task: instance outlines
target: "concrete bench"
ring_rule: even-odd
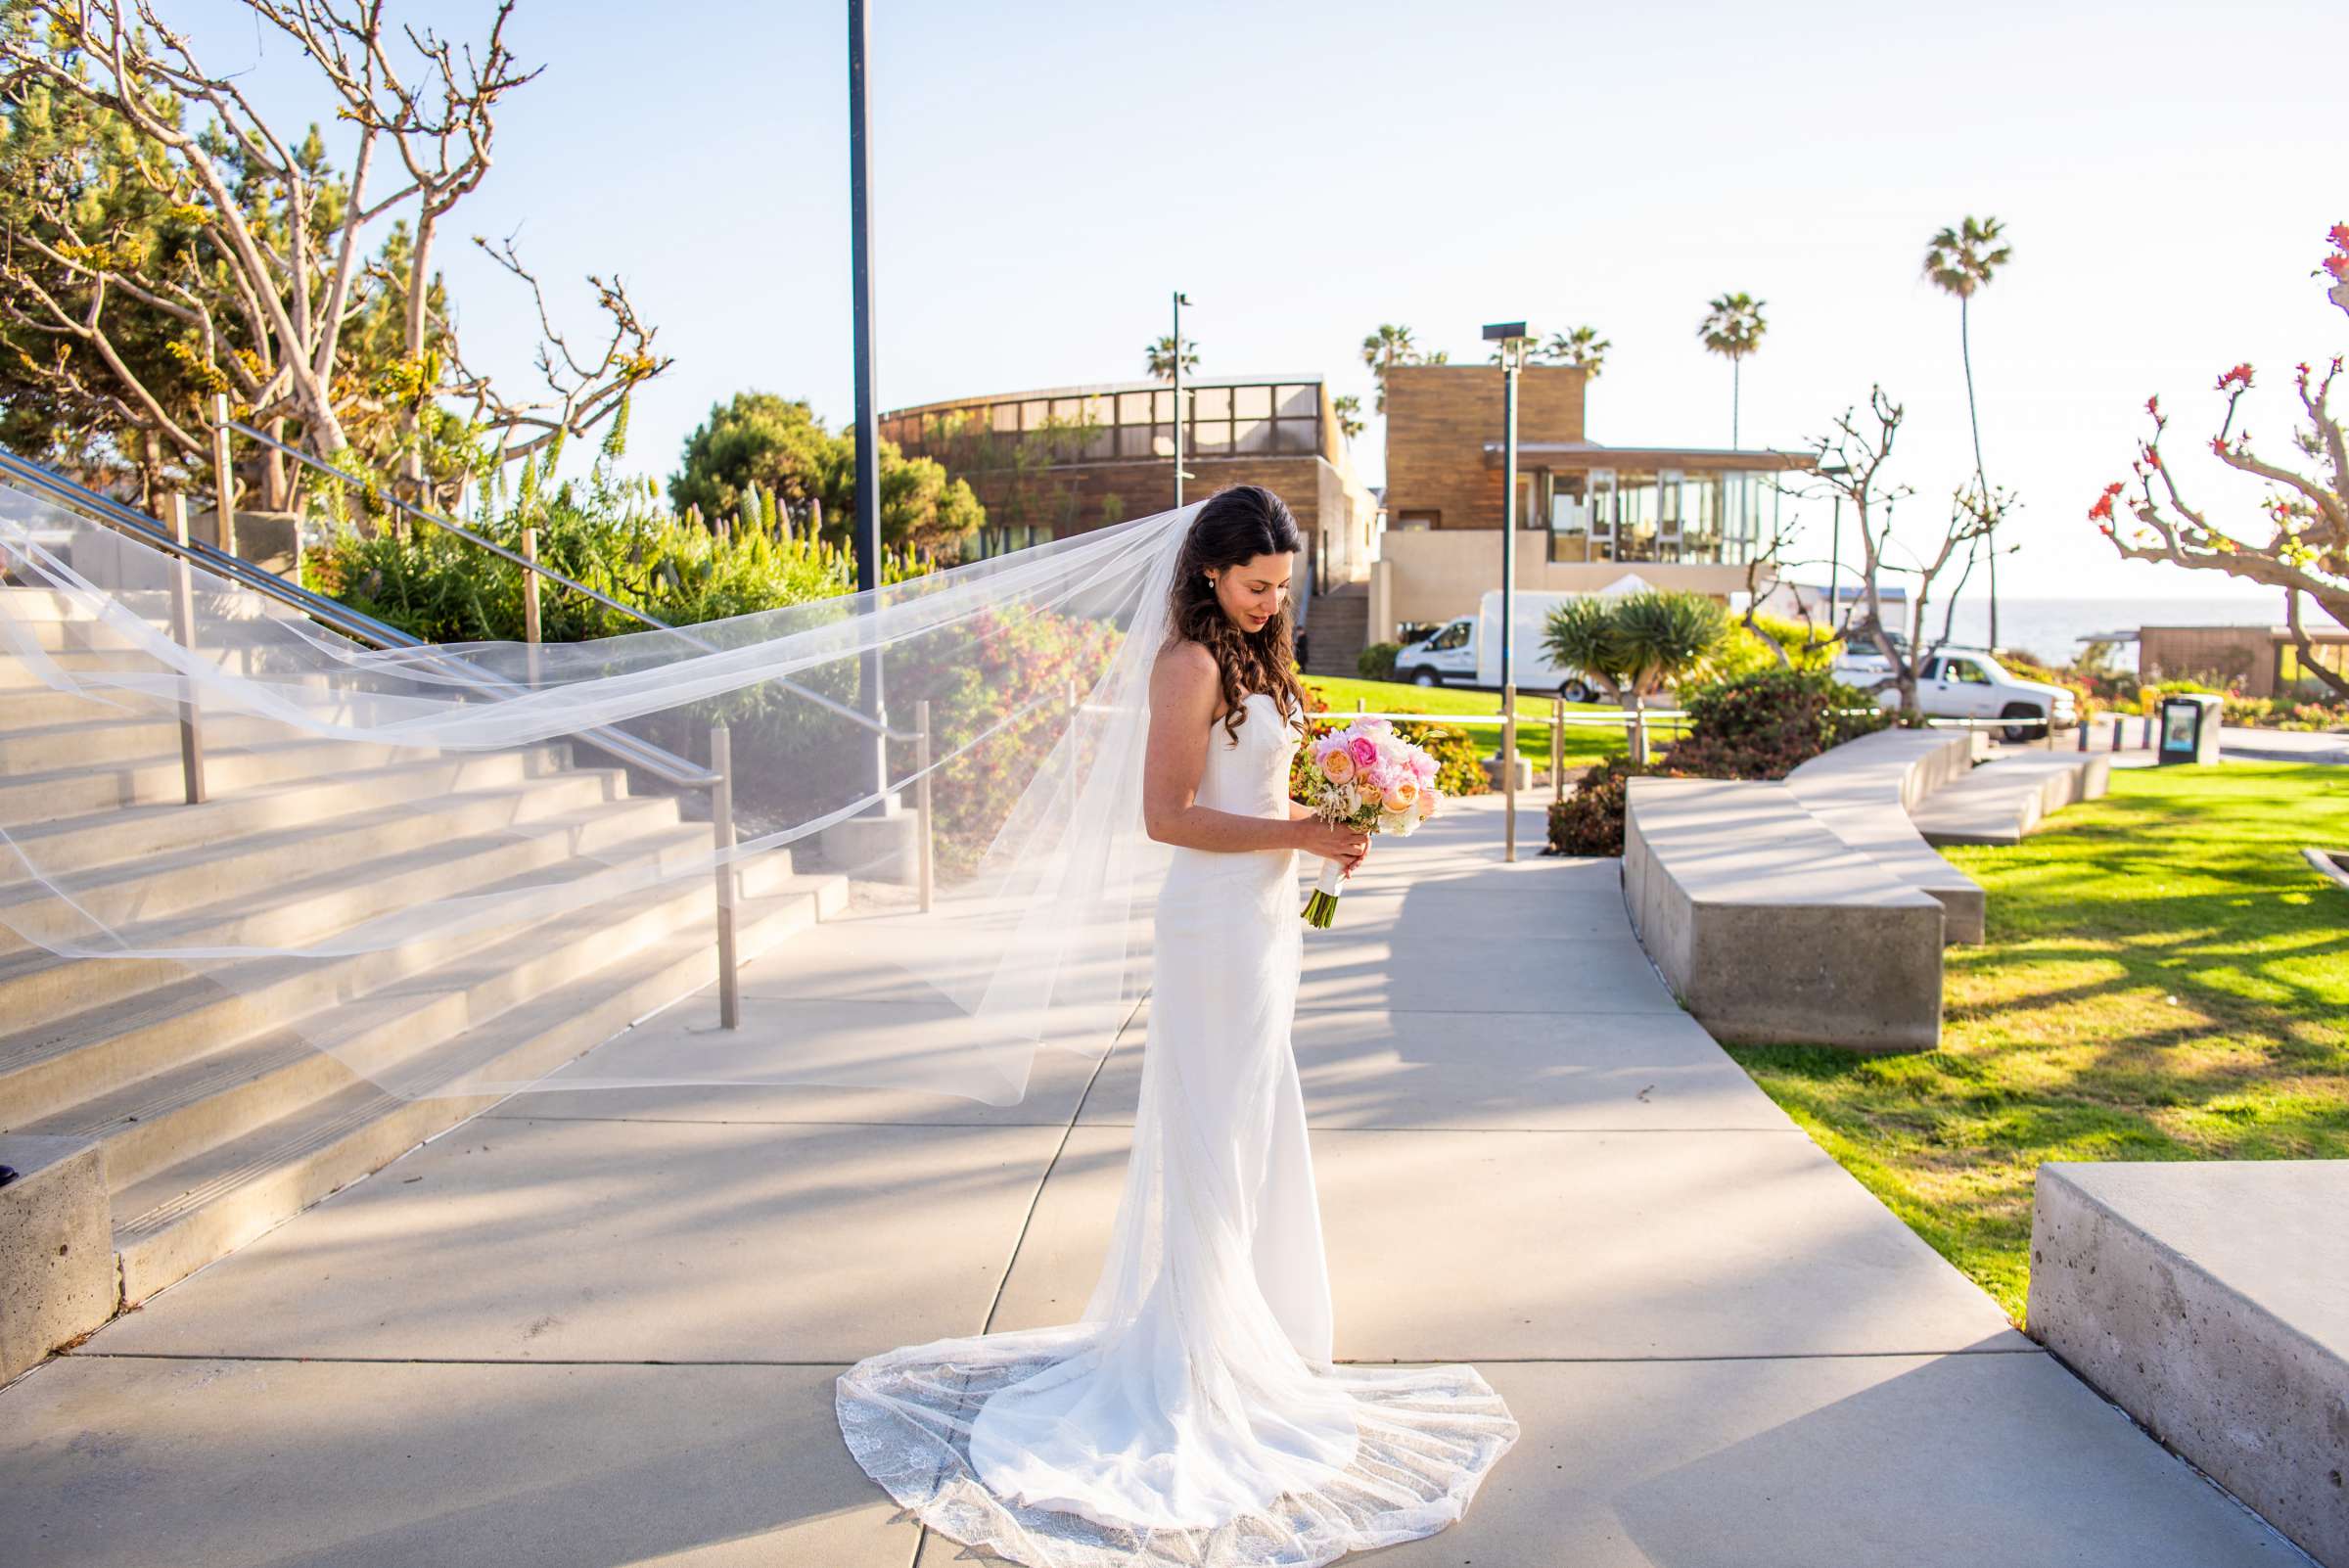
[[[1688,1010],[1716,1037],[1729,1041],[1821,1043],[1876,1051],[1931,1049],[1939,1042],[1945,912],[1937,899],[1904,883],[1822,826],[1782,783],[1635,777],[1628,784],[1624,868],[1626,900],[1642,945]]]
[[[2349,1568],[2349,1160],[2224,1162],[2044,1163],[2036,1175],[2027,1331],[2169,1446],[2200,1467],[2328,1568]]]
[[[1979,944],[1984,938],[1985,897],[1980,885],[1938,853],[1921,836],[1910,813],[1923,801],[1972,772],[1973,735],[1959,730],[1895,728],[1868,734],[1836,747],[1794,769],[1783,781],[1802,806],[1847,846],[1863,853],[1900,881],[1935,897],[1946,910],[1945,941]]]
[[[1929,845],[2014,846],[2036,829],[2045,816],[2078,801],[2099,798],[2106,793],[2110,757],[2098,754],[2030,753],[1994,761],[1931,793],[1911,810],[1915,829]]]

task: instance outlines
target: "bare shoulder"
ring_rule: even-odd
[[[1220,671],[1214,654],[1201,644],[1186,639],[1169,643],[1159,654],[1153,669],[1152,683],[1161,690],[1173,694],[1185,695],[1214,693],[1220,688]]]

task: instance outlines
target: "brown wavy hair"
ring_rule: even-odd
[[[1215,657],[1219,669],[1224,726],[1233,740],[1246,717],[1244,698],[1258,691],[1271,696],[1285,720],[1300,719],[1306,709],[1305,695],[1295,670],[1293,623],[1288,602],[1259,632],[1246,632],[1225,614],[1205,573],[1240,567],[1255,557],[1302,551],[1305,542],[1290,509],[1274,492],[1261,485],[1243,484],[1221,489],[1203,504],[1185,538],[1170,594],[1170,626],[1174,639],[1199,643]]]

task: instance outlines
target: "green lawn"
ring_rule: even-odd
[[[2312,869],[2299,854],[2302,845],[2349,846],[2349,767],[2228,764],[2213,768],[2115,769],[2108,799],[2071,807],[2019,848],[1948,851],[1988,892],[1988,944],[1947,949],[1945,1043],[1933,1053],[1870,1058],[1815,1046],[1731,1049],[1764,1089],[1881,1199],[2021,1321],[2026,1298],[2033,1173],[2042,1160],[2349,1158],[2349,895]]]
[[[1500,709],[1498,693],[1340,677],[1309,676],[1306,681],[1336,711],[1354,711],[1359,703],[1368,712],[1498,715]],[[1625,751],[1624,729],[1618,724],[1609,726],[1568,725],[1564,734],[1563,755],[1567,765],[1583,765]],[[1548,717],[1551,696],[1520,691],[1518,702],[1520,719],[1519,754],[1546,767],[1549,743]],[[1497,717],[1492,724],[1473,727],[1470,732],[1491,752],[1498,747]],[[1604,704],[1568,704],[1568,714],[1617,715],[1621,709]],[[1661,745],[1671,734],[1658,725],[1653,744]]]

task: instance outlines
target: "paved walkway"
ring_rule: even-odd
[[[10,1568],[415,1566],[941,1568],[959,1550],[901,1521],[847,1456],[832,1421],[832,1378],[862,1354],[946,1333],[1062,1321],[1082,1308],[1111,1220],[1135,1098],[1138,1029],[1095,1061],[1056,1059],[1023,1105],[1005,1110],[871,1092],[733,1089],[530,1096],[455,1130],[171,1290],[0,1396],[0,1537]],[[2078,1382],[1812,1143],[1672,1001],[1626,928],[1614,861],[1497,861],[1498,814],[1491,802],[1465,807],[1366,865],[1331,933],[1311,939],[1297,1034],[1336,1287],[1340,1356],[1363,1360],[1473,1360],[1504,1394],[1526,1428],[1459,1528],[1369,1558],[1384,1568],[1813,1568],[1821,1563],[1909,1567],[2231,1568],[2306,1560]],[[644,1027],[687,1049],[711,1009],[690,1002]]]

